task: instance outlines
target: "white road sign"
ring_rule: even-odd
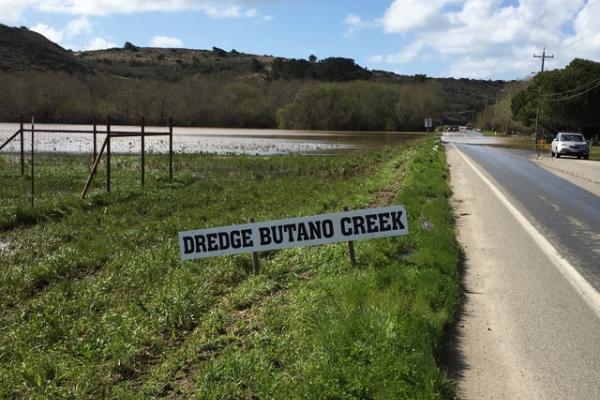
[[[408,229],[406,211],[404,207],[399,205],[385,208],[368,209],[273,221],[260,222],[241,225],[196,230],[179,233],[179,239],[181,258],[185,260],[252,252],[261,252],[293,247],[307,246],[366,239],[404,235],[408,234]]]

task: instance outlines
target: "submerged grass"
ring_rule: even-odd
[[[436,361],[445,329],[459,302],[458,247],[454,239],[445,155],[432,136],[413,145],[339,157],[254,157],[178,156],[174,182],[164,180],[164,159],[154,157],[147,188],[137,189],[136,159],[119,157],[114,194],[103,194],[99,185],[87,201],[73,201],[87,168],[76,167],[81,160],[65,159],[73,168],[59,180],[60,170],[47,167],[49,195],[33,210],[13,204],[24,180],[3,167],[0,173],[1,194],[0,241],[7,244],[0,249],[0,328],[0,397],[5,398],[281,398],[378,398],[432,399],[453,397],[452,385]],[[261,275],[253,277],[251,259],[247,254],[182,263],[179,258],[176,232],[187,229],[307,215],[378,205],[385,201],[407,205],[410,235],[404,237],[356,242],[360,266],[353,268],[347,260],[347,249],[343,244],[278,251],[261,255]]]

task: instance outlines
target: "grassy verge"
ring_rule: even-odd
[[[600,146],[598,145],[596,146],[592,146],[590,150],[590,159],[593,160],[599,160],[600,162]]]
[[[343,157],[277,157],[269,158],[194,156],[179,157],[175,182],[165,182],[156,168],[147,190],[135,190],[135,162],[123,157],[116,192],[108,196],[96,191],[87,202],[73,202],[64,194],[40,200],[42,211],[22,210],[39,215],[24,222],[8,204],[4,211],[0,280],[0,328],[0,397],[15,398],[280,398],[451,398],[452,386],[436,362],[446,326],[459,303],[458,248],[454,238],[445,155],[432,136],[418,144]],[[407,205],[410,236],[355,243],[360,266],[350,267],[344,244],[272,252],[261,256],[262,275],[252,276],[250,256],[242,255],[182,263],[178,258],[177,231],[186,229],[246,222],[250,217],[261,220],[298,216],[392,203]],[[20,181],[2,171],[0,183],[7,194]],[[74,186],[86,169],[78,170],[73,160],[72,182],[60,181],[65,187]]]

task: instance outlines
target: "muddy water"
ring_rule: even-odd
[[[418,133],[358,132],[304,131],[207,128],[174,128],[173,148],[176,153],[196,153],[268,155],[296,153],[301,154],[331,154],[400,143],[422,136]],[[44,152],[75,153],[91,153],[93,149],[93,135],[89,133],[78,133],[72,131],[81,130],[91,130],[93,126],[75,125],[35,124],[35,151]],[[111,151],[118,153],[140,153],[141,140],[138,136],[137,137],[111,138]],[[162,153],[168,152],[168,135],[157,137],[146,137],[146,148],[147,152]],[[19,129],[17,124],[0,123],[0,144]],[[112,126],[111,131],[140,132],[140,127],[124,126]],[[19,137],[2,150],[2,152],[17,152],[20,147]],[[146,127],[146,132],[169,132],[165,127]],[[31,144],[31,134],[27,132],[24,139],[25,149],[29,151]],[[97,134],[97,145],[99,149],[105,138],[106,134]],[[58,133],[47,133],[36,131],[45,129],[62,130]],[[98,131],[106,131],[106,126],[98,126]],[[31,128],[28,123],[25,128]]]
[[[500,136],[484,136],[480,133],[475,131],[468,131],[466,132],[444,132],[442,138],[444,141],[448,142],[475,145],[481,145],[505,148],[525,150],[528,151],[533,151],[533,139],[525,136],[512,136],[508,137]]]

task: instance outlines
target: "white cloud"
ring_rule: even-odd
[[[146,12],[166,12],[189,11],[199,11],[213,18],[259,18],[260,14],[257,9],[245,7],[246,4],[253,4],[257,1],[247,0],[113,0],[0,0],[0,22],[13,23],[21,20],[24,12],[29,9],[41,12],[63,13],[85,16],[102,16],[114,14],[126,14]]]
[[[364,23],[361,17],[353,14],[348,14],[350,15],[347,15],[344,21],[345,23],[346,24],[352,27],[358,27],[364,24]]]
[[[539,61],[531,56],[546,46],[558,55],[550,67],[562,66],[575,57],[600,58],[600,0],[520,0],[515,4],[509,4],[501,0],[395,0],[386,11],[380,21],[383,32],[389,34],[400,34],[409,43],[399,52],[386,55],[377,55],[370,58],[369,62],[386,62],[392,64],[405,64],[428,52],[447,62],[447,73],[453,76],[487,77],[502,76],[523,76],[539,68]],[[363,21],[358,15],[346,20],[350,26],[359,25]]]
[[[82,34],[86,34],[91,32],[92,24],[86,16],[81,17],[70,21],[64,29],[59,29],[51,27],[43,23],[39,23],[31,27],[30,29],[41,34],[53,42],[61,45],[66,48],[70,48],[74,46],[67,46],[65,43],[67,40]]]
[[[0,0],[0,23],[6,23],[8,24],[15,23],[21,20],[23,12],[32,5],[33,1],[29,0],[23,0],[19,1],[11,0]]]
[[[348,26],[345,36],[350,36],[357,31],[365,29],[374,28],[380,25],[380,20],[365,20],[358,16],[354,14],[348,14],[344,20],[344,24]]]
[[[91,32],[92,24],[87,16],[83,16],[81,17],[70,21],[64,31],[66,36],[76,36],[82,34]]]
[[[600,14],[600,0],[590,0],[577,16],[574,23],[574,29],[575,33],[572,36],[565,38],[562,44],[566,52],[566,57],[570,59],[577,57],[585,57],[596,59],[600,59],[600,20],[598,17]]]
[[[60,44],[63,40],[64,36],[64,32],[61,30],[53,28],[43,23],[39,23],[29,29],[33,31],[41,34],[53,42]]]
[[[183,42],[179,38],[175,37],[161,36],[153,36],[150,41],[150,45],[153,47],[179,48],[183,46]]]
[[[120,47],[115,43],[114,43],[107,39],[102,37],[96,37],[92,39],[84,46],[84,50],[99,50],[111,48]]]
[[[385,32],[388,33],[403,33],[418,28],[430,26],[434,23],[444,19],[444,17],[441,13],[442,7],[446,4],[452,2],[447,0],[430,0],[426,1],[418,0],[395,0],[385,13],[381,21]]]
[[[245,11],[244,16],[248,18],[254,18],[258,15],[258,11],[255,9],[249,9]]]
[[[145,12],[170,12],[194,10],[200,11],[213,18],[254,18],[258,16],[258,11],[253,8],[247,8],[242,5],[245,1],[237,0],[220,1],[210,0],[95,0],[37,0],[36,8],[44,12],[64,13],[68,13],[80,15],[91,15],[100,16],[114,14],[125,14]]]
[[[419,55],[421,51],[425,46],[423,42],[419,40],[413,42],[397,53],[388,55],[386,58],[386,62],[394,64],[402,64],[409,63]]]
[[[376,63],[381,63],[384,59],[384,57],[380,54],[377,54],[370,56],[368,59],[369,62]]]

